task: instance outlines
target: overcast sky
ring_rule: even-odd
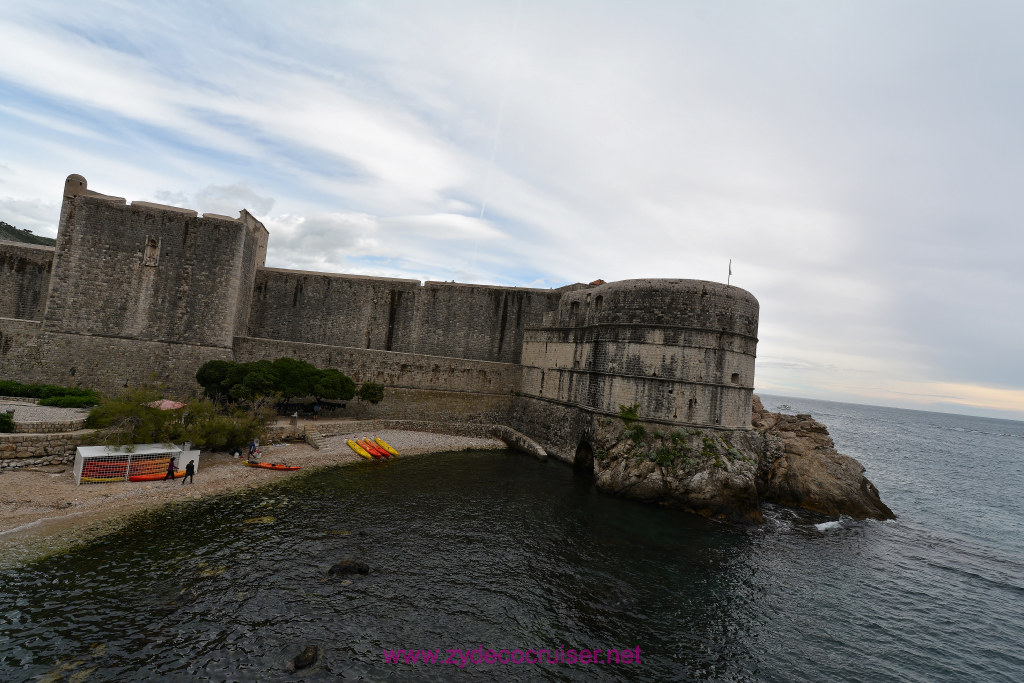
[[[247,207],[271,230],[268,266],[546,288],[581,281],[660,277],[726,281],[732,258],[732,282],[761,301],[756,387],[770,393],[1024,419],[1024,274],[1019,220],[1024,172],[1024,2],[922,0],[690,1],[354,2],[33,2],[3,3],[0,22],[0,221],[55,236],[64,177],[80,172],[98,192],[232,215]]]

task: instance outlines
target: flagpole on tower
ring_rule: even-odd
[[[728,274],[727,282],[727,286],[730,284],[731,280],[731,273],[732,275],[731,268],[731,259],[729,259]]]

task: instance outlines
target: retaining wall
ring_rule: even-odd
[[[166,386],[171,392],[187,396],[197,393],[200,389],[194,378],[197,369],[208,360],[232,360],[232,349],[180,343],[143,340],[93,335],[56,333],[43,331],[38,337],[26,340],[5,355],[0,345],[0,374],[23,383],[42,383],[96,389],[105,393],[117,393],[127,386],[149,384]],[[0,335],[4,335],[10,321],[0,321]]]
[[[11,469],[25,467],[69,463],[73,461],[76,449],[82,442],[83,435],[63,433],[59,434],[15,434],[0,434],[0,469]]]
[[[48,422],[15,422],[14,433],[31,434],[46,434],[78,431],[84,428],[86,421],[86,417],[72,421]]]

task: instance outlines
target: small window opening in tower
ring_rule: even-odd
[[[732,373],[731,378],[731,382],[734,384],[740,384],[739,373]]]

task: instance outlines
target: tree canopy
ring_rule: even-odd
[[[220,360],[209,361],[199,368],[195,376],[207,396],[216,400],[255,401],[264,397],[277,396],[283,402],[297,397],[312,396],[317,400],[350,400],[357,394],[353,380],[336,369],[319,369],[307,362],[284,356],[273,361],[264,360],[247,363],[238,363]]]

